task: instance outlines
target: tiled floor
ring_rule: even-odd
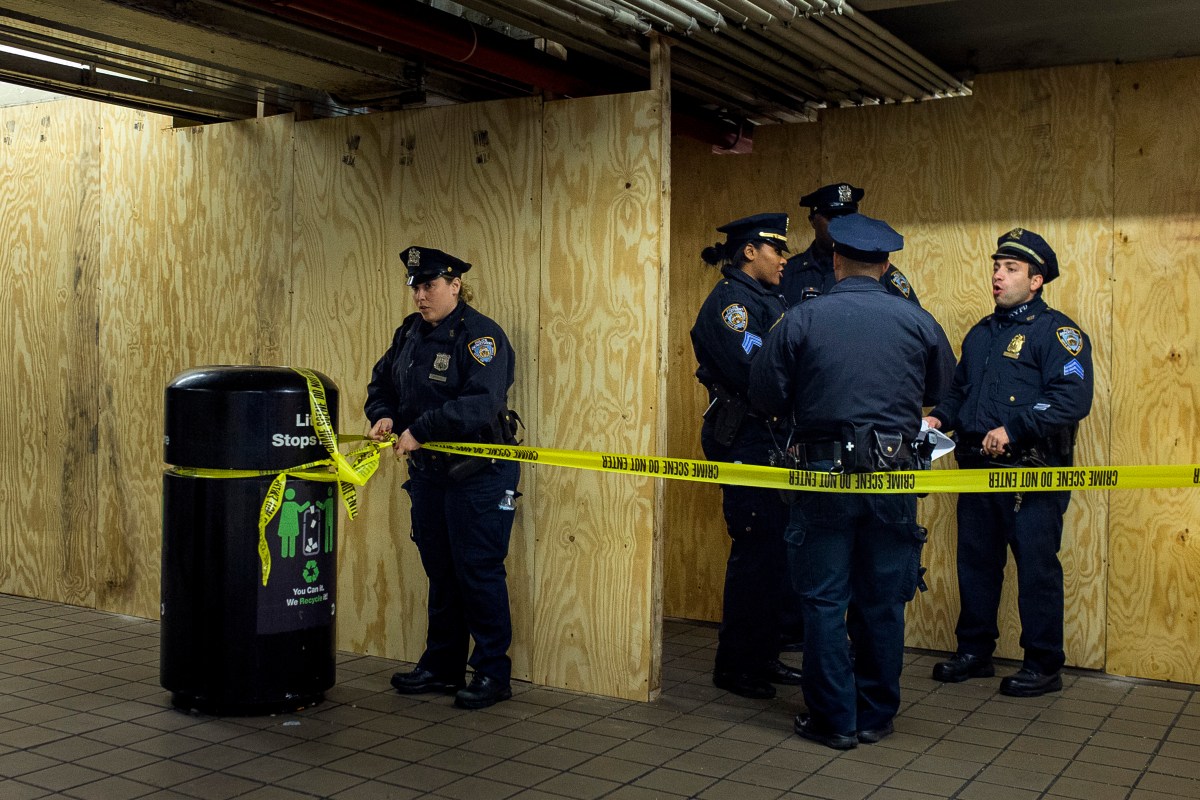
[[[1193,687],[1129,681],[1091,673],[1070,673],[1062,694],[1020,701],[996,695],[999,678],[956,685],[940,685],[928,678],[935,655],[910,652],[904,675],[905,702],[894,737],[841,754],[792,735],[792,717],[802,706],[797,690],[786,687],[774,701],[749,701],[717,690],[708,683],[716,635],[712,627],[669,621],[664,626],[664,693],[656,703],[637,704],[515,684],[513,700],[482,711],[459,711],[447,696],[400,697],[387,683],[398,662],[342,654],[336,684],[322,704],[298,714],[250,718],[213,718],[174,711],[158,681],[158,623],[10,596],[0,595],[0,800],[53,797],[117,800],[128,798],[336,798],[343,800],[428,797],[475,800],[498,798],[763,798],[1020,800],[1045,797],[1091,800],[1200,798],[1200,698]]]

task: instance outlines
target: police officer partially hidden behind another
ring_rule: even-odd
[[[391,683],[402,694],[437,692],[456,694],[455,706],[471,709],[483,708],[511,697],[509,648],[512,636],[505,566],[519,478],[518,462],[443,454],[421,449],[427,441],[514,443],[515,425],[506,405],[507,392],[514,380],[514,352],[502,328],[472,307],[461,277],[472,265],[434,248],[411,246],[401,253],[418,311],[405,318],[386,353],[374,366],[364,409],[371,426],[369,437],[378,442],[399,431],[395,451],[408,455],[412,532],[429,582],[427,643],[414,671],[394,674]],[[466,664],[475,671],[470,685],[463,687]],[[470,639],[475,642],[468,661]]]
[[[766,465],[774,442],[769,419],[750,410],[747,394],[750,367],[770,326],[781,317],[786,307],[777,289],[787,250],[787,214],[767,213],[736,220],[717,229],[726,235],[726,241],[705,249],[701,256],[708,264],[721,265],[722,276],[701,307],[690,334],[698,365],[696,376],[709,393],[710,402],[701,430],[702,449],[709,460]],[[722,615],[713,679],[715,686],[749,698],[771,698],[776,692],[773,683],[798,685],[801,674],[779,661],[779,611],[787,583],[783,530],[786,524],[786,508],[777,490],[723,485],[723,511],[732,543],[726,571]]]
[[[861,473],[911,469],[916,464],[911,444],[920,433],[922,408],[939,402],[949,390],[955,364],[953,352],[942,328],[925,309],[888,293],[879,281],[890,253],[903,247],[903,238],[884,222],[855,214],[834,218],[828,229],[835,243],[833,266],[838,281],[828,293],[792,307],[770,333],[751,370],[751,398],[761,413],[793,417],[796,444],[793,449],[799,469],[833,473]],[[840,750],[878,741],[892,733],[899,704],[904,641],[904,607],[917,591],[925,530],[916,523],[916,495],[896,493],[840,493],[797,490],[785,536],[793,579],[801,600],[805,631],[802,691],[808,712],[795,717],[794,731],[800,736]]]
[[[967,332],[951,394],[925,418],[932,427],[958,431],[956,457],[963,468],[1066,466],[1072,464],[1077,424],[1089,413],[1094,391],[1089,337],[1067,316],[1048,307],[1041,295],[1043,286],[1060,275],[1056,254],[1040,235],[1018,228],[1000,236],[993,258],[992,289],[996,309]],[[933,678],[950,683],[994,675],[992,657],[998,635],[997,615],[1008,547],[1016,559],[1023,667],[1000,682],[1001,693],[1019,697],[1039,696],[1062,688],[1064,594],[1062,569],[1058,556],[1069,493],[1053,492],[960,494],[957,507],[958,536],[957,565],[961,609],[956,629],[957,653],[934,667]]]
[[[832,259],[834,244],[828,230],[832,219],[858,212],[858,203],[866,193],[863,189],[842,182],[824,186],[800,198],[799,205],[811,209],[808,218],[816,236],[808,249],[788,260],[781,283],[781,289],[789,306],[797,304],[807,297],[828,292],[835,283]],[[917,296],[905,275],[889,262],[879,280],[888,291],[919,304]]]

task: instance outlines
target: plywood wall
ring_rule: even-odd
[[[1044,234],[1058,250],[1064,274],[1045,294],[1090,332],[1095,350],[1096,405],[1082,429],[1080,464],[1195,463],[1195,247],[1200,208],[1196,170],[1200,117],[1179,99],[1200,76],[1200,60],[1080,67],[980,77],[974,98],[906,106],[829,112],[817,123],[760,130],[753,156],[716,156],[690,139],[672,145],[670,296],[660,290],[663,202],[662,96],[648,93],[541,105],[532,100],[299,124],[286,117],[174,131],[162,117],[71,100],[0,110],[0,301],[5,305],[0,463],[9,479],[0,490],[0,590],[155,618],[158,610],[162,389],[180,369],[207,363],[293,363],[329,373],[342,389],[341,430],[359,433],[367,372],[410,305],[395,257],[409,243],[440,245],[477,263],[478,305],[508,329],[520,358],[512,403],[527,420],[532,445],[649,452],[666,440],[667,455],[696,456],[702,400],[687,332],[713,280],[696,258],[719,224],[754,211],[792,212],[792,246],[803,249],[810,238],[797,196],[825,182],[845,179],[868,188],[863,211],[889,219],[908,239],[897,261],[955,342],[988,310],[987,257],[997,235],[1018,223]],[[517,674],[539,682],[625,697],[646,697],[656,689],[657,615],[656,530],[663,530],[666,615],[716,619],[727,544],[715,489],[673,481],[657,489],[645,479],[537,467],[525,470],[511,559]],[[1077,493],[1066,521],[1068,656],[1071,663],[1139,676],[1200,683],[1195,492]],[[424,579],[409,541],[402,468],[392,462],[364,493],[362,518],[342,526],[343,648],[414,659],[423,638]],[[910,608],[910,645],[951,650],[957,603],[951,497],[930,497],[921,506],[930,530],[931,589]],[[1011,590],[1004,605],[1002,654],[1016,655],[1016,623]]]
[[[1112,338],[1111,226],[1112,222],[1112,67],[1096,65],[979,77],[973,97],[926,105],[850,110],[828,115],[822,124],[823,176],[867,188],[862,212],[886,219],[907,237],[904,250],[894,258],[957,347],[970,327],[993,309],[990,291],[991,254],[999,235],[1018,225],[1042,234],[1058,254],[1063,275],[1044,290],[1045,300],[1074,319],[1093,340],[1096,404],[1081,429],[1077,460],[1084,465],[1108,463]],[[1065,646],[1070,664],[1095,668],[1104,665],[1104,602],[1108,495],[1076,492],[1066,517],[1062,553],[1066,585]],[[957,536],[951,496],[923,501],[920,516],[931,532],[926,558],[930,590],[910,606],[908,640],[911,645],[952,651],[958,589],[954,555]],[[1002,606],[1000,656],[1020,659],[1014,573],[1010,564]]]
[[[99,307],[101,367],[97,386],[100,413],[99,442],[100,525],[97,530],[95,579],[100,609],[156,618],[159,606],[163,406],[164,388],[182,369],[215,364],[277,364],[280,358],[280,340],[290,307],[284,283],[290,269],[290,230],[292,122],[289,116],[172,130],[169,118],[105,106],[101,138],[106,147],[101,195],[104,233],[100,249],[102,288]]]
[[[755,150],[783,158],[715,156],[678,141],[675,172],[679,184],[701,175],[709,184],[676,191],[673,221],[676,242],[692,237],[696,217],[711,217],[713,226],[750,212],[785,209],[794,215],[792,244],[805,248],[812,238],[797,196],[826,183],[845,180],[867,189],[861,211],[890,221],[906,238],[906,247],[894,258],[956,345],[974,322],[991,311],[989,255],[998,235],[1019,224],[1043,234],[1058,251],[1064,275],[1044,293],[1048,301],[1074,318],[1091,335],[1096,351],[1096,406],[1082,429],[1079,463],[1109,463],[1112,315],[1113,112],[1111,66],[1092,66],[979,77],[973,97],[926,104],[825,112],[817,124],[764,129],[756,139]],[[1067,651],[1071,664],[1099,668],[1104,662],[1108,496],[1077,492],[1067,516],[1063,552],[1067,581]],[[932,531],[925,558],[930,589],[910,607],[908,641],[913,646],[952,651],[958,602],[954,558],[953,497],[945,496],[922,500],[921,518]],[[696,551],[668,552],[666,608],[693,609],[719,610],[724,543],[719,516],[711,513],[706,526],[687,512],[666,522],[691,532]],[[1019,657],[1014,593],[1006,590],[999,654]],[[750,198],[737,187],[758,187],[780,174],[789,160],[807,165],[806,171],[791,166],[774,194]],[[696,421],[696,398],[680,392],[669,413]],[[695,498],[672,509],[710,503],[702,488],[682,487],[678,493]],[[674,319],[672,345],[682,348],[683,323]],[[680,360],[678,373],[694,371],[694,359]],[[693,251],[715,238],[696,240]],[[705,567],[690,573],[692,563]]]
[[[508,399],[536,437],[540,418],[537,405],[541,138],[541,101],[523,100],[302,123],[297,126],[294,262],[289,284],[293,313],[286,332],[289,361],[325,372],[340,386],[342,432],[362,435],[368,429],[362,409],[372,366],[390,345],[395,328],[415,309],[399,253],[411,244],[440,248],[473,264],[464,281],[475,294],[474,306],[503,326],[516,351],[516,382]],[[415,661],[424,649],[426,582],[411,532],[404,462],[388,457],[378,476],[362,491],[362,515],[341,525],[339,645],[347,650]],[[514,676],[530,677],[530,641],[534,624],[532,565],[536,526],[529,502],[520,502],[507,562],[514,624]],[[526,468],[519,490],[531,497],[537,496],[537,472]]]
[[[534,445],[571,449],[641,453],[655,448],[661,414],[658,404],[659,343],[665,332],[658,278],[662,267],[657,238],[662,227],[661,109],[653,92],[547,104],[543,131],[544,165],[541,282],[541,369],[538,375],[541,419]],[[534,581],[537,600],[534,682],[644,700],[656,689],[658,676],[650,674],[659,641],[659,619],[652,618],[659,590],[655,560],[655,487],[650,479],[565,469],[543,470],[533,504],[537,521]]]
[[[97,406],[92,392],[99,366],[95,332],[98,288],[97,244],[100,237],[98,106],[82,103],[51,103],[0,109],[0,293],[0,408],[0,466],[5,476],[0,491],[0,591],[83,605],[95,604],[94,562],[97,452],[96,445]]]
[[[671,309],[668,337],[670,360],[666,375],[668,403],[666,417],[668,440],[666,456],[703,459],[700,443],[701,416],[709,400],[695,377],[696,362],[689,334],[699,308],[720,277],[719,271],[704,263],[699,255],[703,248],[723,239],[715,228],[737,218],[770,210],[790,214],[789,240],[793,253],[807,247],[812,235],[805,215],[796,208],[797,199],[819,180],[820,127],[814,124],[765,129],[758,135],[752,155],[713,155],[711,147],[691,138],[675,137],[673,144],[673,199],[670,277]],[[721,592],[730,543],[722,523],[720,487],[681,481],[665,481],[664,610],[666,616],[719,621],[721,614]]]
[[[1113,464],[1200,464],[1200,284],[1200,110],[1190,99],[1200,70],[1200,59],[1117,67],[1115,81],[1117,117],[1115,258],[1114,281],[1118,297],[1113,322]],[[1108,672],[1200,684],[1200,490],[1113,492],[1108,599]]]

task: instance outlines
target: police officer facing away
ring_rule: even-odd
[[[437,692],[455,694],[455,706],[480,709],[511,697],[509,648],[512,636],[505,563],[514,516],[512,503],[519,480],[519,463],[437,453],[421,449],[430,440],[513,444],[512,414],[506,408],[507,391],[514,382],[514,353],[502,328],[468,304],[461,277],[472,265],[439,250],[414,245],[402,252],[418,311],[408,316],[395,332],[391,346],[374,366],[364,410],[372,425],[369,438],[379,441],[400,430],[395,450],[408,456],[412,530],[429,582],[427,643],[414,671],[394,674],[391,684],[402,694]],[[470,686],[464,686],[464,670],[468,663],[474,672]],[[475,642],[468,661],[470,639]]]
[[[808,295],[827,293],[835,283],[832,258],[835,244],[827,231],[832,220],[858,211],[858,203],[865,194],[864,190],[843,182],[824,186],[800,198],[799,205],[811,209],[808,218],[816,236],[807,250],[789,259],[781,283],[781,290],[790,306],[802,301]],[[911,300],[919,305],[918,298],[905,275],[889,262],[879,280],[888,291]]]
[[[1072,465],[1076,425],[1089,413],[1094,389],[1089,338],[1064,314],[1048,307],[1041,295],[1043,286],[1060,275],[1056,254],[1040,235],[1018,228],[1000,236],[993,258],[992,292],[997,308],[968,331],[950,395],[925,418],[931,427],[958,431],[956,458],[963,468]],[[994,675],[992,656],[998,635],[997,616],[1007,552],[1011,546],[1016,563],[1023,667],[1000,682],[1001,693],[1021,697],[1038,696],[1062,688],[1064,598],[1062,569],[1058,556],[1069,492],[960,494],[957,509],[958,535],[957,564],[961,610],[956,629],[957,653],[934,667],[933,678],[947,683]]]
[[[903,238],[884,222],[856,214],[837,217],[829,224],[837,282],[828,293],[791,307],[781,322],[772,330],[751,369],[751,399],[764,414],[792,416],[799,468],[813,471],[857,473],[910,469],[915,465],[911,445],[920,431],[922,408],[940,402],[949,388],[955,365],[953,351],[941,327],[927,311],[888,292],[879,280],[893,251],[902,248]],[[917,588],[925,530],[916,523],[916,495],[892,493],[840,493],[797,491],[785,537],[794,584],[800,596],[806,633],[802,688],[808,713],[796,717],[794,728],[798,735],[840,750],[876,742],[894,732],[893,719],[899,708],[904,639],[904,607]]]
[[[787,250],[787,215],[770,213],[739,219],[717,229],[726,235],[726,241],[705,249],[701,256],[708,264],[721,265],[722,276],[702,305],[690,334],[698,365],[696,376],[710,394],[701,432],[701,444],[709,460],[766,465],[774,442],[769,420],[750,409],[747,394],[751,363],[757,356],[767,332],[786,310],[777,289]],[[779,661],[779,612],[787,580],[783,534],[787,510],[777,490],[729,485],[722,486],[724,515],[732,543],[726,571],[722,617],[712,683],[717,687],[750,698],[770,698],[776,694],[773,683],[798,685],[801,674]]]

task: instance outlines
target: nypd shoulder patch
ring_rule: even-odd
[[[890,278],[891,282],[901,293],[906,298],[910,296],[911,292],[911,287],[905,275],[899,271],[895,271]]]
[[[1057,335],[1058,339],[1062,345],[1072,356],[1076,356],[1081,352],[1083,344],[1083,339],[1081,331],[1076,328],[1070,327],[1061,327],[1057,329]]]
[[[722,313],[722,318],[727,327],[737,332],[741,332],[746,331],[748,324],[748,313],[746,308],[740,304],[735,303],[726,307]]]
[[[477,362],[485,366],[492,361],[496,353],[496,345],[493,337],[481,337],[470,342],[468,346],[470,352]]]

